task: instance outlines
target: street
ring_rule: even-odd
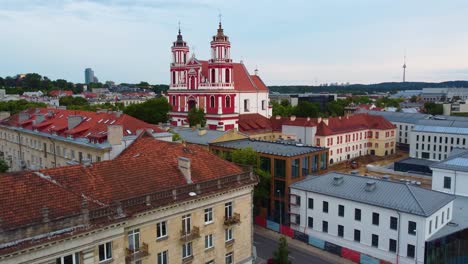
[[[288,243],[289,248],[290,254],[289,254],[291,262],[295,264],[331,264],[334,262],[329,262],[322,259],[318,256],[312,253],[300,248],[293,245],[294,244]],[[254,245],[256,247],[258,258],[265,260],[269,259],[273,256],[273,252],[277,249],[278,241],[255,232],[254,237]],[[263,263],[265,262],[257,261],[257,263]]]

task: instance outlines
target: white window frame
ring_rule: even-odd
[[[182,231],[186,234],[190,234],[191,230],[191,214],[187,214],[182,216]]]
[[[157,255],[157,264],[166,264],[170,263],[168,261],[168,250],[164,250],[166,251],[159,252]]]
[[[72,260],[73,264],[80,264],[80,255],[77,251],[77,253],[74,253],[57,258],[56,257],[56,261],[58,260],[61,262],[58,264],[63,264],[65,263],[64,260],[65,257],[72,256]]]
[[[226,253],[225,258],[225,263],[228,264],[233,264],[234,262],[233,252],[228,252],[230,253]]]
[[[157,232],[156,237],[158,239],[166,238],[168,236],[167,227],[167,221],[162,221],[156,224],[156,228]]]
[[[205,236],[205,250],[210,249],[214,247],[213,238],[213,234],[210,234]]]
[[[228,242],[233,240],[233,235],[232,228],[227,228],[229,229],[225,229],[225,242]]]
[[[98,254],[99,262],[102,262],[113,259],[112,258],[112,242],[110,241],[99,245],[98,248]],[[100,254],[101,246],[103,247],[104,253],[104,259],[100,259]],[[110,250],[108,253],[108,250],[107,245],[109,244],[110,246]]]
[[[206,208],[204,211],[204,217],[205,225],[208,224],[214,223],[213,222],[213,208]]]
[[[229,202],[225,203],[225,219],[229,219],[229,218],[233,217],[233,204],[232,202]]]
[[[136,252],[140,251],[139,250],[141,241],[139,229],[135,229],[128,232],[128,248],[133,251]],[[135,248],[133,250],[131,246],[131,245],[131,241]],[[138,237],[138,244],[136,244],[136,237]]]
[[[187,258],[192,256],[192,242],[186,242],[188,243],[184,243],[182,247],[182,258]]]

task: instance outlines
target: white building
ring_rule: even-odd
[[[452,156],[447,159],[434,164],[431,166],[432,172],[432,189],[435,190],[455,195],[468,197],[468,189],[466,188],[468,185],[468,150],[463,150],[458,153]]]
[[[410,157],[439,161],[447,158],[450,152],[455,148],[464,148],[468,147],[468,117],[442,116],[436,116],[432,119],[418,121],[411,133],[410,146]]]
[[[452,216],[454,196],[440,192],[424,189],[416,186],[403,183],[352,175],[329,173],[318,177],[311,177],[291,185],[291,225],[293,229],[307,234],[311,237],[319,239],[393,263],[424,263],[425,251],[425,243],[439,230],[451,221]]]

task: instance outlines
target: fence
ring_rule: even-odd
[[[281,225],[275,222],[260,216],[256,216],[254,220],[255,224],[262,227],[266,228],[305,243],[333,254],[352,261],[356,263],[365,264],[388,264],[388,262],[366,255],[357,251],[352,250],[315,237],[309,235],[296,230],[291,229],[289,226]]]

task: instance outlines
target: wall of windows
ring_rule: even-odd
[[[286,175],[286,160],[276,159],[274,159],[274,171],[275,177],[279,177],[284,178]]]

